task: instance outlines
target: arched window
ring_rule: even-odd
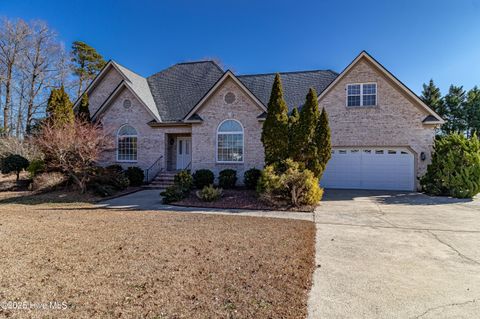
[[[244,150],[244,131],[241,123],[235,120],[224,120],[219,126],[217,132],[217,162],[243,162]]]
[[[117,161],[132,162],[137,161],[137,141],[138,137],[137,132],[134,128],[128,125],[123,125],[119,130],[117,136]]]

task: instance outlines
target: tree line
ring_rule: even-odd
[[[480,89],[475,85],[471,90],[467,91],[461,86],[451,85],[446,95],[442,96],[440,89],[435,85],[433,80],[430,80],[428,84],[423,84],[423,90],[421,96],[422,101],[425,103],[437,113],[446,121],[439,130],[439,134],[446,135],[453,133],[458,133],[470,137],[475,134],[478,136],[480,129]]]
[[[81,41],[73,42],[70,50],[65,49],[65,45],[60,41],[56,32],[50,28],[46,22],[37,20],[27,22],[21,19],[11,20],[4,18],[0,25],[0,131],[2,135],[22,137],[31,132],[37,121],[46,116],[48,101],[53,90],[60,90],[65,93],[68,100],[76,100],[90,82],[106,63],[103,57],[92,47]],[[57,91],[55,94],[64,94]]]

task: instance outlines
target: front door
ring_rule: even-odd
[[[177,138],[176,159],[176,169],[178,170],[187,169],[191,162],[191,138],[189,137],[179,137]]]

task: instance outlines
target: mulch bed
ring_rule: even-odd
[[[262,210],[298,211],[301,212],[312,212],[315,208],[311,206],[297,207],[291,207],[283,205],[279,203],[276,205],[260,199],[254,190],[244,189],[223,189],[223,195],[219,200],[211,202],[206,202],[201,200],[196,196],[195,191],[190,192],[188,197],[180,201],[173,203],[173,205],[192,207],[194,207],[228,209],[239,209]]]
[[[281,219],[155,212],[96,209],[90,205],[81,206],[69,204],[62,206],[46,204],[34,206],[0,205],[0,253],[2,260],[0,271],[1,300],[36,303],[65,302],[68,309],[23,310],[0,309],[0,318],[160,318],[164,319],[243,318],[305,318],[307,313],[307,294],[310,289],[314,264],[314,250],[315,226],[312,222]]]

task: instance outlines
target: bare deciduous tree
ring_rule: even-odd
[[[45,23],[41,21],[33,21],[31,25],[32,32],[29,38],[29,43],[26,56],[26,67],[24,72],[29,78],[29,83],[25,123],[26,121],[26,131],[30,132],[33,117],[40,105],[44,104],[45,98],[38,102],[37,98],[42,93],[45,88],[51,88],[54,84],[54,80],[58,71],[56,63],[61,58],[61,46],[56,40],[56,36],[55,32],[51,31]]]
[[[5,69],[4,81],[5,91],[5,102],[3,108],[3,126],[7,133],[9,132],[11,111],[12,83],[14,68],[20,55],[23,54],[26,49],[27,43],[27,38],[31,32],[26,22],[20,19],[14,23],[4,18],[0,31],[0,62]]]
[[[86,184],[92,175],[96,162],[100,159],[101,153],[106,150],[112,149],[113,145],[113,140],[111,136],[104,131],[98,123],[94,124],[86,122],[77,119],[73,125],[65,125],[60,127],[46,123],[42,128],[41,132],[33,139],[33,143],[38,146],[48,160],[46,163],[48,169],[59,170],[72,178],[83,194],[86,190]]]

